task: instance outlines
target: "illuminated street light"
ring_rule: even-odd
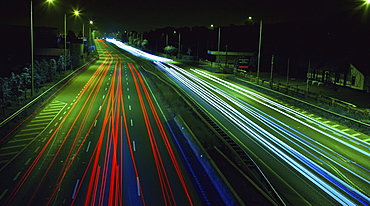
[[[257,84],[259,84],[259,79],[260,69],[260,65],[261,51],[262,35],[262,29],[263,25],[262,20],[260,20],[260,24],[259,39],[258,49],[257,66]],[[249,16],[248,19],[251,20],[252,20],[252,17]]]
[[[92,49],[92,39],[91,41],[92,35],[91,26],[93,25],[93,21],[91,19],[89,22],[90,25],[89,30],[89,35],[90,49]],[[91,51],[92,53],[92,50]]]
[[[75,10],[74,9],[73,14],[78,17],[80,15],[80,11],[79,10]]]

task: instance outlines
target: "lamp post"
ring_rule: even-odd
[[[178,58],[180,58],[181,44],[181,33],[179,33],[178,38]],[[175,34],[178,32],[174,31],[174,35]]]
[[[221,27],[219,27],[218,32],[218,64],[220,64],[220,43],[221,31]]]
[[[262,35],[262,30],[263,24],[261,19],[260,21],[259,37],[258,52],[258,59],[257,74],[257,84],[259,84],[259,79],[260,67],[261,51]]]
[[[66,20],[67,22],[66,18],[66,14],[65,12],[64,19],[64,69],[66,72],[66,64],[67,50],[67,46],[66,48],[67,42],[66,44],[67,40],[66,42],[67,35],[66,28],[67,25]]]
[[[34,93],[34,45],[33,38],[34,40],[33,33],[33,5],[32,0],[31,0],[30,5],[30,29],[31,47],[31,97],[33,97]]]
[[[261,19],[259,22],[260,25],[259,30],[259,41],[258,48],[257,65],[257,76],[256,74],[257,80],[257,84],[259,84],[260,68],[261,51],[262,35],[262,31],[263,23]],[[249,20],[253,22],[251,16],[249,16],[248,19]]]
[[[178,53],[178,59],[180,59],[181,45],[180,43],[181,39],[181,33],[179,33],[179,40],[177,41],[179,41],[178,45],[179,43],[178,48],[179,46]]]
[[[216,61],[219,65],[220,61],[220,45],[221,31],[221,27],[219,27],[218,30],[218,44],[217,49],[218,53],[217,54],[217,58],[216,60],[218,61]],[[210,26],[213,30],[214,26],[213,24],[212,24]]]

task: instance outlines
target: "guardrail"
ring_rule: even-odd
[[[277,83],[271,83],[267,81],[261,81],[259,85],[253,82],[253,78],[246,76],[248,75],[237,74],[236,77],[243,77],[243,79],[241,78],[238,80],[251,86],[278,94],[308,106],[322,111],[330,114],[334,116],[339,117],[347,121],[355,124],[362,128],[370,128],[370,124],[352,118],[329,110],[294,97],[287,94],[293,94],[297,96],[303,97],[307,99],[311,99],[325,104],[329,106],[336,107],[346,110],[351,113],[359,115],[366,119],[370,118],[370,112],[365,110],[360,110],[354,105],[350,103],[330,97],[322,95],[316,93],[303,90],[293,86],[289,86]],[[246,79],[249,78],[249,81]]]

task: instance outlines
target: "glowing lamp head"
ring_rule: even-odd
[[[73,13],[75,16],[79,16],[80,15],[80,11],[76,10],[74,10]]]

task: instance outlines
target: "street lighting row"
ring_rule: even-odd
[[[31,46],[31,96],[35,95],[34,94],[34,43],[33,20],[33,1],[31,0],[30,3],[30,26]],[[65,12],[64,19],[64,68],[66,72],[66,62],[67,52],[66,41],[67,33],[66,29],[67,25],[67,15]],[[80,16],[81,12],[79,10],[75,9],[73,11],[73,15],[76,16]],[[54,0],[46,0],[46,3],[50,4],[54,3]],[[93,23],[92,19],[91,21],[90,19],[89,24],[92,25]],[[83,32],[84,30],[84,23],[83,25]],[[91,32],[91,25],[90,27],[90,34]]]

